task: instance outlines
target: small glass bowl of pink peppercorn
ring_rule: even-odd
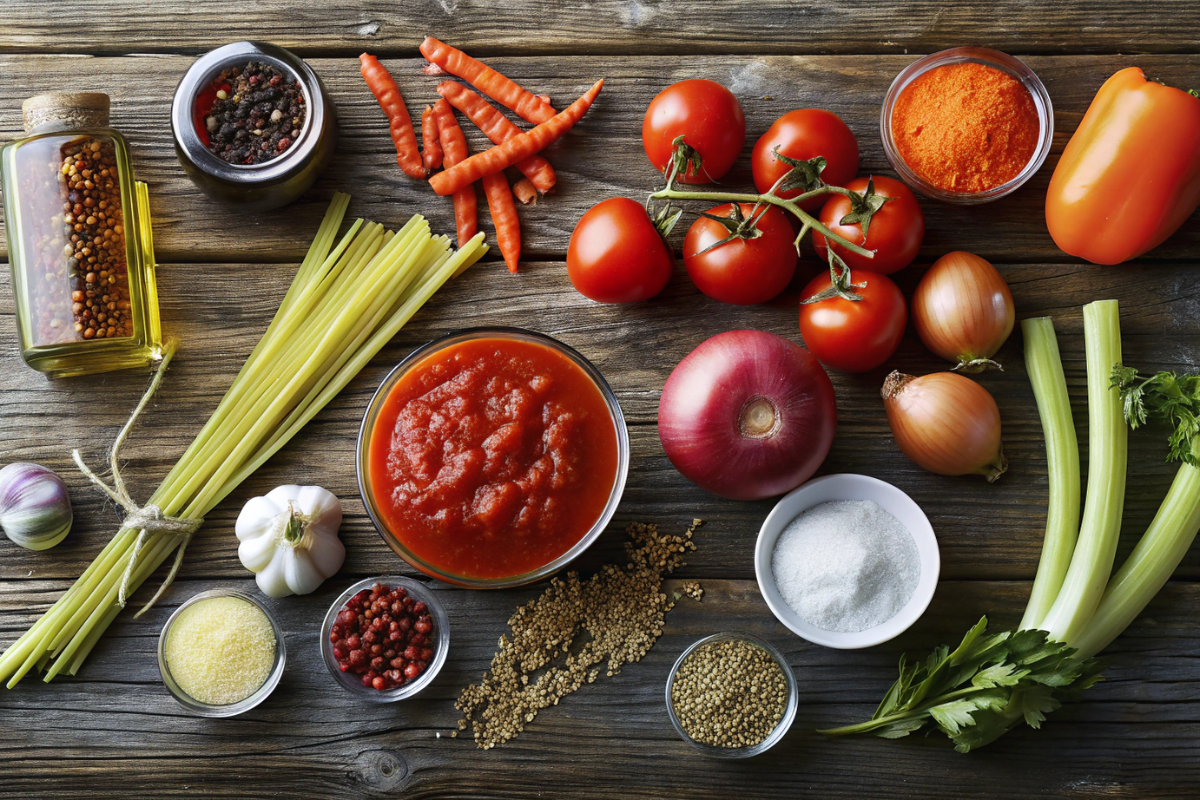
[[[432,591],[420,582],[400,576],[382,576],[357,582],[340,595],[329,608],[322,626],[320,647],[323,659],[332,676],[344,688],[368,702],[389,703],[413,697],[432,682],[446,661],[450,641],[448,617]],[[376,586],[384,586],[384,595],[372,599]],[[364,650],[362,657],[353,657],[354,650]],[[379,653],[371,652],[378,645]],[[414,634],[420,637],[413,643]]]

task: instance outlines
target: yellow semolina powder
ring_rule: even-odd
[[[272,624],[263,611],[251,602],[235,597],[213,597],[199,601],[183,610],[171,626],[166,639],[164,653],[169,671],[180,688],[193,699],[209,705],[227,705],[241,701],[255,692],[265,683],[273,667],[277,642]]]

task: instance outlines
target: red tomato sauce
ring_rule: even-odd
[[[602,392],[578,364],[548,346],[514,339],[497,338],[466,341],[431,354],[406,373],[386,396],[369,440],[370,489],[385,526],[417,557],[444,573],[471,578],[501,578],[522,574],[553,561],[581,540],[603,512],[617,476],[618,446],[615,427]]]

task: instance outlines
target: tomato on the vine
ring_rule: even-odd
[[[838,115],[824,109],[796,109],[778,118],[756,143],[752,155],[752,163],[754,183],[759,193],[765,193],[792,169],[791,165],[778,158],[777,154],[798,161],[808,161],[817,157],[824,157],[826,164],[820,176],[825,183],[842,187],[858,173],[859,151],[857,140],[849,128]],[[804,201],[800,207],[810,211],[820,207],[828,198],[821,196]],[[779,193],[782,198],[790,199],[803,192],[801,188]]]
[[[725,86],[710,80],[692,79],[679,82],[666,88],[651,101],[644,117],[642,134],[645,151],[655,168],[664,173],[670,168],[675,140],[679,137],[702,158],[699,171],[691,163],[676,178],[683,183],[699,184],[718,180],[726,174],[740,154],[745,140],[745,121],[743,111],[736,97]]]
[[[845,188],[859,196],[854,200],[841,194],[833,194],[819,214],[820,221],[834,233],[857,245],[876,252],[874,258],[867,258],[846,250],[842,245],[833,244],[834,250],[852,270],[888,274],[898,271],[912,262],[918,254],[926,229],[923,213],[913,193],[900,181],[886,177],[860,177],[846,184]],[[813,230],[813,245],[822,259],[827,259],[826,237]]]
[[[692,224],[684,240],[684,264],[694,284],[706,295],[721,302],[740,305],[751,305],[768,301],[785,289],[795,273],[797,259],[793,231],[785,213],[775,206],[765,205],[756,209],[751,203],[729,203],[708,210]]]
[[[620,303],[641,301],[657,295],[670,280],[674,261],[672,252],[663,239],[644,206],[631,199],[618,197],[602,201],[587,211],[576,225],[569,243],[567,259],[568,274],[573,285],[581,294],[597,302]]]
[[[892,280],[881,274],[866,272],[852,273],[844,269],[835,288],[829,272],[810,281],[802,292],[799,314],[799,327],[806,346],[824,365],[846,372],[864,372],[880,366],[896,351],[904,334],[908,314],[903,294]],[[845,296],[852,293],[862,299],[852,300]],[[825,298],[806,303],[820,296]]]

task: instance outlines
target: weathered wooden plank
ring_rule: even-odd
[[[0,55],[0,139],[20,136],[20,100],[38,92],[78,85],[79,75],[87,75],[86,88],[108,91],[114,99],[113,122],[131,139],[137,173],[150,184],[157,247],[161,261],[299,261],[335,188],[355,193],[352,212],[394,225],[416,211],[428,216],[436,230],[453,231],[450,203],[400,174],[382,114],[366,90],[354,59],[312,59],[339,108],[342,130],[339,153],[326,176],[300,202],[279,211],[252,216],[203,198],[183,175],[171,144],[168,115],[172,91],[192,59],[178,56],[102,58]],[[521,212],[526,258],[563,258],[572,228],[584,211],[599,200],[616,194],[640,198],[655,186],[656,174],[645,158],[640,139],[640,123],[648,102],[664,85],[688,77],[712,78],[732,87],[743,103],[748,125],[747,155],[755,140],[779,114],[796,107],[825,106],[842,115],[860,139],[863,172],[890,171],[877,134],[880,103],[892,79],[914,56],[760,57],[638,57],[500,58],[495,64],[526,85],[549,92],[560,103],[579,95],[596,77],[607,76],[606,88],[591,114],[548,154],[560,175],[556,194]],[[928,228],[923,255],[929,259],[953,249],[971,250],[997,261],[1033,263],[1068,260],[1054,245],[1042,222],[1043,195],[1056,158],[1102,81],[1116,69],[1135,63],[1181,86],[1200,84],[1200,56],[1037,56],[1028,61],[1046,83],[1056,107],[1055,148],[1048,163],[1028,185],[1010,197],[983,207],[956,207],[925,201]],[[419,60],[387,61],[412,107],[419,108],[434,98],[437,80],[419,73]],[[1155,259],[1200,259],[1200,227],[1192,221],[1150,256]],[[727,179],[728,186],[750,186],[749,159],[744,157]],[[483,142],[467,125],[474,149]],[[672,239],[678,248],[687,224]],[[482,228],[490,233],[490,219],[483,213]]]
[[[186,575],[212,577],[241,576],[231,527],[245,500],[282,483],[316,483],[344,497],[348,514],[341,533],[349,547],[347,570],[367,573],[391,570],[401,563],[380,541],[359,500],[354,461],[356,435],[366,403],[388,370],[412,349],[455,328],[492,325],[532,326],[580,349],[607,376],[630,422],[633,456],[630,480],[613,530],[632,520],[706,518],[706,545],[692,561],[691,573],[708,577],[753,578],[752,543],[773,501],[746,503],[719,499],[693,486],[670,466],[659,444],[655,425],[659,392],[674,364],[708,336],[737,327],[761,328],[798,341],[794,295],[757,308],[725,306],[701,296],[681,273],[659,300],[625,307],[592,304],[571,289],[562,263],[536,263],[514,278],[496,264],[482,264],[445,289],[301,435],[210,516],[205,532],[189,547]],[[924,507],[940,537],[944,574],[951,578],[1033,578],[1042,541],[1046,479],[1042,431],[1022,364],[1020,336],[1015,334],[999,355],[1007,370],[979,377],[1000,403],[1010,472],[992,486],[977,478],[944,478],[924,473],[895,449],[878,393],[886,368],[859,377],[832,372],[840,408],[838,438],[822,472],[864,472],[894,482]],[[177,459],[221,397],[273,313],[295,268],[290,265],[167,265],[159,270],[165,329],[182,340],[182,349],[155,403],[125,449],[127,473],[143,498]],[[7,275],[0,281],[0,432],[3,460],[33,460],[58,470],[70,484],[77,513],[76,530],[56,550],[33,554],[0,539],[0,578],[72,578],[81,572],[113,530],[117,517],[70,464],[70,448],[79,446],[96,466],[146,385],[144,375],[128,373],[50,382],[21,365],[15,347]],[[1000,266],[1011,284],[1020,317],[1049,314],[1056,319],[1081,442],[1086,450],[1086,390],[1080,304],[1109,296],[1121,301],[1125,360],[1146,369],[1196,370],[1200,344],[1200,268],[1179,266],[1149,266],[1128,270],[1061,265]],[[1132,434],[1123,555],[1149,523],[1175,472],[1166,462],[1164,431],[1154,428]],[[923,374],[945,368],[910,332],[890,367]],[[591,568],[620,552],[620,537],[610,532],[583,560]],[[1192,553],[1180,569],[1187,578],[1200,577],[1200,553]],[[913,267],[898,276],[909,293],[924,267]]]
[[[492,751],[478,751],[468,737],[447,738],[458,717],[452,702],[461,688],[483,675],[511,610],[537,593],[536,589],[478,593],[435,586],[451,620],[452,654],[439,678],[418,698],[391,706],[362,705],[333,684],[318,656],[317,641],[324,610],[353,577],[339,575],[310,597],[269,601],[285,631],[289,662],[280,688],[260,708],[231,720],[196,720],[178,708],[159,682],[155,652],[159,630],[176,603],[217,584],[252,589],[252,581],[181,580],[162,606],[139,620],[123,614],[79,677],[44,685],[31,677],[12,691],[0,691],[0,773],[6,797],[21,798],[86,787],[89,796],[330,797],[463,797],[718,798],[744,792],[750,780],[755,794],[793,794],[799,786],[815,797],[958,798],[986,793],[1020,797],[1191,796],[1197,779],[1197,692],[1194,678],[1200,646],[1191,610],[1200,599],[1200,586],[1172,583],[1108,653],[1107,681],[1090,691],[1085,701],[1053,713],[1041,731],[1018,730],[988,748],[963,757],[941,739],[826,741],[811,730],[865,718],[891,680],[899,653],[955,641],[984,612],[1000,626],[1017,621],[1029,589],[1025,582],[943,582],[925,619],[894,642],[864,651],[835,651],[807,644],[775,623],[751,582],[707,580],[701,604],[685,599],[668,615],[663,637],[645,658],[611,679],[603,678],[543,712],[520,737]],[[750,631],[779,646],[797,673],[801,708],[791,734],[771,752],[747,763],[706,760],[676,738],[666,717],[662,691],[670,666],[684,647],[701,636],[727,629]],[[0,641],[9,641],[64,584],[50,580],[0,584]]]
[[[84,0],[61,0],[50,5],[33,0],[15,0],[8,4],[8,21],[0,35],[1,51],[74,53],[195,52],[213,47],[212,31],[220,31],[220,40],[262,39],[310,54],[357,55],[363,48],[401,55],[411,54],[426,33],[454,42],[468,41],[479,54],[523,54],[874,53],[930,51],[966,43],[1018,48],[1023,52],[1196,52],[1199,26],[1190,3],[1172,0],[1134,7],[1114,2],[1089,3],[1077,0],[1035,9],[1020,0],[986,3],[920,2],[916,0],[866,0],[849,8],[821,2],[772,0],[755,5],[753,15],[742,5],[710,0],[682,4],[655,0],[597,0],[546,4],[523,0],[504,4],[502,12],[483,0],[421,0],[399,4],[373,0],[348,5],[266,0],[250,14],[227,14],[212,6],[175,1],[150,5],[134,0],[110,2],[101,16]]]

